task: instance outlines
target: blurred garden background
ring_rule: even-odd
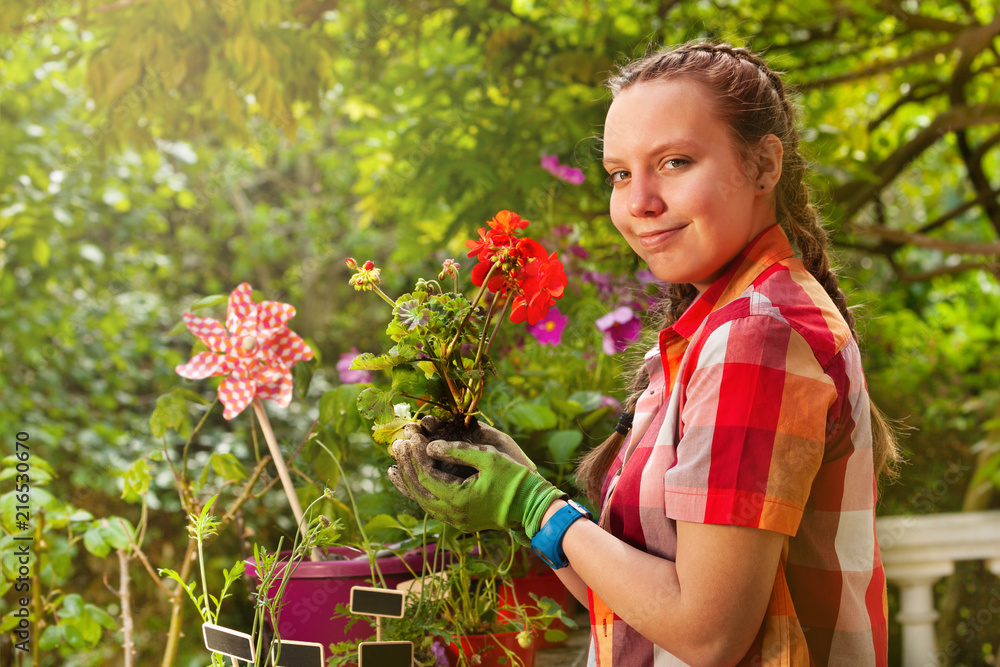
[[[0,422],[0,520],[4,570],[0,662],[14,665],[15,590],[15,434],[30,436],[36,629],[33,651],[21,665],[123,665],[123,641],[130,635],[138,665],[207,665],[196,610],[156,568],[182,570],[192,553],[185,519],[215,493],[231,512],[207,552],[211,577],[295,529],[249,412],[230,422],[208,408],[215,384],[182,380],[172,369],[189,358],[195,340],[180,323],[184,311],[223,318],[226,295],[242,282],[298,310],[290,325],[312,345],[318,359],[295,367],[296,396],[289,409],[267,408],[305,504],[335,487],[323,508],[353,535],[344,484],[352,485],[364,518],[416,511],[381,477],[390,460],[353,407],[360,386],[382,378],[343,374],[352,354],[385,351],[387,307],[350,287],[345,257],[376,261],[385,291],[396,296],[452,258],[472,269],[463,242],[500,209],[512,209],[531,221],[530,233],[560,254],[570,279],[557,318],[541,330],[509,325],[501,358],[503,380],[493,384],[482,408],[518,438],[552,478],[571,486],[572,461],[611,432],[623,394],[624,347],[655,290],[609,220],[599,138],[609,98],[602,85],[613,66],[659,45],[706,37],[755,48],[797,88],[805,151],[814,164],[811,182],[832,236],[843,286],[858,314],[870,391],[880,407],[906,427],[903,475],[881,493],[880,515],[995,509],[1000,465],[1000,15],[994,0],[692,0],[622,3],[585,0],[5,0],[0,8]],[[967,562],[937,587],[941,640],[961,647],[949,665],[996,664],[1000,619],[969,625],[1000,587],[981,562]],[[227,623],[245,623],[246,587],[224,606]],[[306,436],[311,428],[326,435],[346,473]],[[891,664],[898,664],[899,626],[892,621]]]

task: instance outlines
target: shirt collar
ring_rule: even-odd
[[[784,232],[778,224],[774,224],[763,231],[748,244],[732,261],[721,276],[703,293],[699,296],[674,324],[662,333],[672,330],[677,334],[689,340],[710,313],[724,306],[738,297],[769,267],[795,254]]]

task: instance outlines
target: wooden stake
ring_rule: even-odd
[[[382,642],[382,625],[381,618],[379,615],[376,619],[376,642]]]
[[[255,413],[259,421],[280,479],[299,528],[304,531],[306,527],[304,523],[304,514],[298,499],[285,462],[277,443],[264,408],[259,398],[254,397],[253,404]],[[321,560],[318,549],[314,548],[310,556],[313,562]]]

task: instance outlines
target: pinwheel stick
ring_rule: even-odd
[[[258,397],[253,399],[253,407],[259,422],[283,487],[299,528],[304,532],[307,528],[304,519],[304,514],[298,499],[289,473],[271,427],[263,405]],[[317,561],[321,560],[318,549],[313,548],[310,557],[311,561]]]

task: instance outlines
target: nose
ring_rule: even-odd
[[[633,217],[656,217],[665,210],[665,203],[651,178],[633,174],[629,186],[628,210]]]

